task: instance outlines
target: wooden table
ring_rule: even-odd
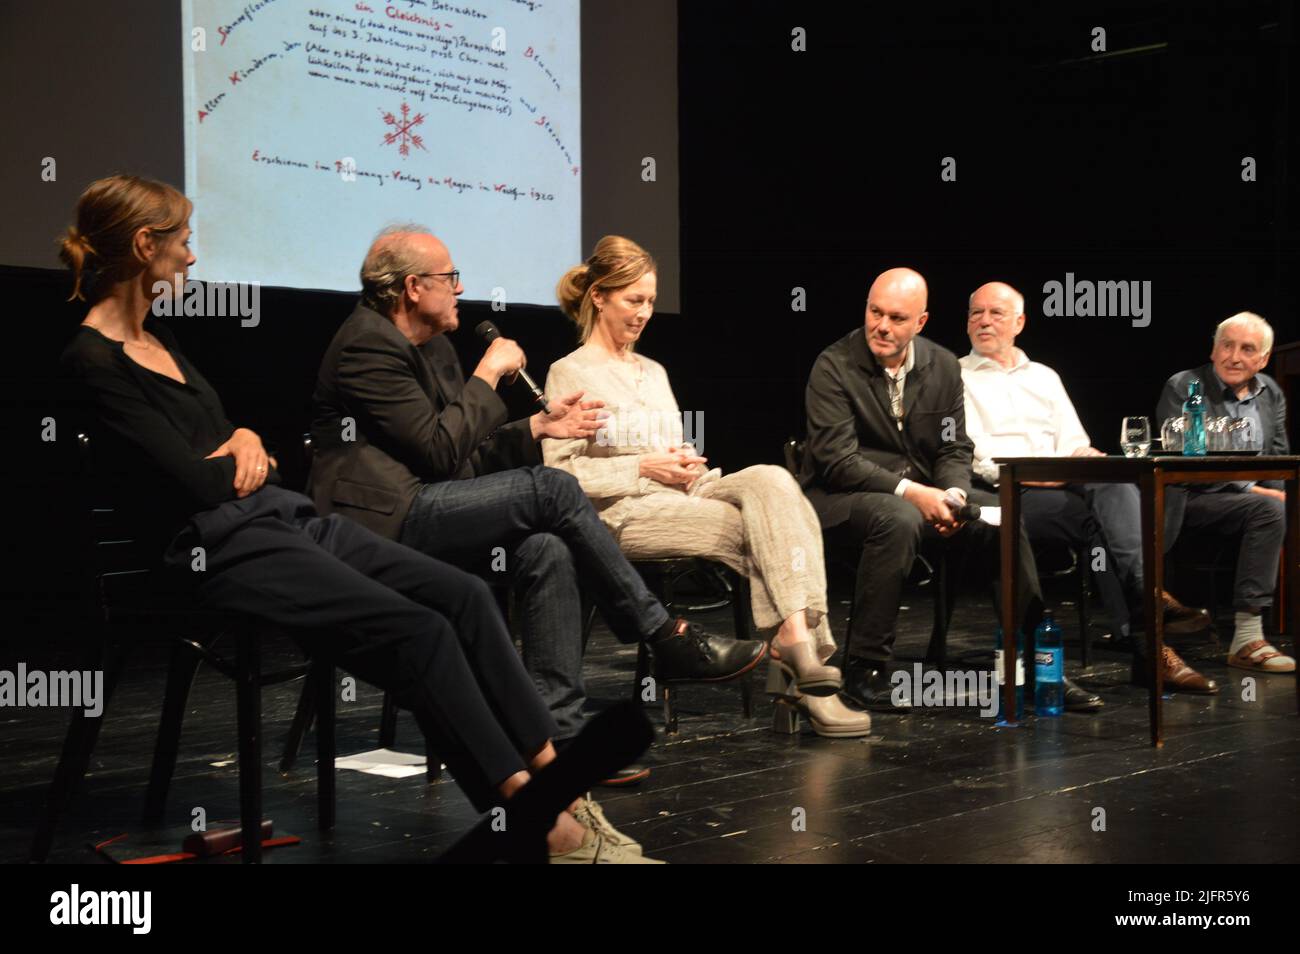
[[[1163,612],[1160,595],[1163,589],[1164,519],[1165,488],[1172,484],[1212,483],[1241,480],[1283,480],[1286,499],[1285,573],[1289,632],[1300,635],[1300,464],[1300,456],[1162,456],[1142,458],[1108,457],[1038,457],[998,458],[1001,513],[1001,611],[1004,667],[1003,709],[1009,722],[1015,723],[1015,634],[1022,622],[1017,616],[1020,487],[1027,481],[1059,481],[1076,484],[1121,482],[1136,483],[1140,492],[1143,580],[1143,606],[1146,629],[1151,741],[1154,746],[1163,746],[1162,679],[1158,662],[1163,646]],[[1025,633],[1025,667],[1033,665],[1033,633]],[[1300,707],[1300,682],[1297,678],[1297,703]]]

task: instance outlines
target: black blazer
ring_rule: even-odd
[[[313,460],[308,489],[321,513],[342,513],[383,536],[396,540],[413,498],[423,483],[468,478],[516,466],[541,463],[540,449],[532,438],[527,419],[507,424],[507,406],[492,388],[479,378],[465,379],[452,344],[439,334],[417,349],[386,317],[360,303],[335,335],[322,361],[313,397]]]
[[[1183,403],[1187,396],[1189,382],[1194,379],[1201,381],[1201,390],[1207,401],[1206,418],[1228,416],[1225,401],[1230,397],[1215,374],[1212,363],[1207,363],[1197,368],[1177,373],[1168,379],[1160,395],[1153,429],[1160,429],[1167,418],[1181,416]],[[1262,455],[1289,455],[1290,451],[1286,420],[1286,398],[1277,382],[1267,374],[1259,373],[1257,377],[1259,384],[1256,400],[1261,422],[1262,438]],[[1282,489],[1281,481],[1260,481],[1261,486]],[[1221,485],[1201,485],[1198,489],[1207,490]]]
[[[913,339],[914,367],[905,379],[903,428],[900,432],[892,415],[885,373],[868,347],[863,327],[858,327],[823,351],[814,364],[806,390],[807,440],[800,480],[825,527],[834,526],[847,519],[851,510],[850,492],[893,493],[901,477],[943,489],[953,487],[970,491],[973,445],[965,431],[963,386],[957,357],[950,351],[919,336]]]

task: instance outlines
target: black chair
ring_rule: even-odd
[[[260,620],[238,613],[218,613],[196,609],[189,595],[163,585],[155,560],[141,552],[122,523],[121,515],[94,498],[90,437],[77,434],[76,483],[85,515],[83,544],[89,629],[92,633],[87,668],[104,670],[104,711],[94,719],[75,709],[32,845],[31,860],[41,862],[47,859],[58,820],[68,799],[84,778],[112,696],[130,653],[145,642],[164,640],[173,646],[144,812],[147,823],[161,820],[177,757],[182,723],[190,688],[200,663],[205,661],[236,683],[240,816],[242,832],[242,861],[255,864],[261,860],[261,688],[308,675],[309,666],[300,665],[269,673],[261,673],[261,644],[270,627]],[[322,831],[334,827],[334,780],[333,665],[314,661],[310,667],[323,729],[318,740],[318,822]],[[235,642],[234,659],[216,652],[216,643],[229,636]]]
[[[303,738],[317,720],[322,693],[313,687],[315,682],[325,676],[313,674],[304,685],[286,738],[279,765],[280,772],[287,775],[291,772],[298,756]],[[378,741],[379,748],[390,748],[395,744],[397,720],[399,708],[391,693],[385,691],[382,702]],[[426,780],[431,784],[441,777],[441,760],[426,741]],[[301,437],[301,462],[305,478],[310,474],[314,451],[312,436],[308,433]],[[330,666],[329,680],[330,684],[329,703],[333,705],[333,672]],[[332,733],[332,721],[329,728]]]
[[[721,564],[703,558],[683,557],[635,560],[629,561],[642,577],[649,589],[672,614],[681,615],[718,609],[730,604],[733,610],[735,637],[741,640],[754,639],[748,580]],[[689,576],[699,579],[716,588],[718,597],[706,601],[688,604],[677,601],[678,585]],[[643,641],[638,647],[636,669],[631,693],[634,700],[640,700],[651,674],[651,659],[647,645]],[[662,702],[666,734],[678,734],[679,728],[676,707],[676,687],[669,685],[656,688]],[[753,704],[752,672],[739,677],[743,714],[746,719],[752,718]],[[583,635],[584,652],[589,639],[597,608],[593,603],[586,608]]]

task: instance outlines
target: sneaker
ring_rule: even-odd
[[[550,855],[548,863],[555,864],[662,864],[666,863],[636,854],[607,840],[603,836],[584,828],[583,844],[568,852]]]
[[[613,844],[639,855],[643,852],[639,843],[617,830],[608,820],[599,804],[589,796],[589,794],[579,800],[574,816],[579,823],[592,832],[603,837]]]

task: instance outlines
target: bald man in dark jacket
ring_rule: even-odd
[[[922,543],[950,547],[956,556],[971,555],[990,576],[999,564],[999,529],[979,520],[963,522],[955,515],[962,505],[998,506],[995,495],[970,488],[973,446],[965,431],[964,394],[959,364],[954,353],[917,335],[927,323],[925,279],[912,269],[895,268],[877,277],[868,294],[865,328],[857,328],[823,351],[813,367],[806,390],[807,442],[800,478],[827,534],[829,545],[859,554],[854,604],[844,667],[844,694],[858,705],[878,711],[906,711],[895,697],[889,673],[902,590]],[[1029,639],[1041,615],[1042,605],[1032,548],[1020,527],[1020,613]],[[1065,695],[1067,708],[1082,710],[1100,707],[1101,699],[1070,684]]]

